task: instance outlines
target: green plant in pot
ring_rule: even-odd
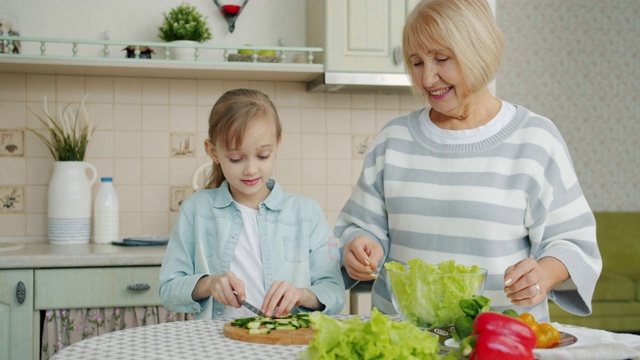
[[[160,39],[169,42],[192,43],[190,44],[201,43],[212,39],[212,34],[204,16],[193,6],[185,3],[171,9],[169,13],[163,13],[164,19],[161,26],[158,27],[159,35]],[[197,59],[197,48],[187,48],[189,54],[184,60],[192,60]],[[172,51],[174,59],[183,59],[181,54]],[[172,50],[185,49],[172,47]]]

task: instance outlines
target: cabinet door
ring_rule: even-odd
[[[0,272],[0,360],[25,359],[33,359],[33,270],[4,270]]]
[[[417,0],[328,0],[326,4],[325,34],[325,67],[327,72],[353,72],[392,73],[404,73],[401,52],[402,33],[405,17],[415,4]]]

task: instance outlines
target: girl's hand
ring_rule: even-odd
[[[356,280],[360,280],[367,281],[372,280],[376,276],[379,263],[384,254],[383,250],[378,242],[370,238],[363,236],[357,236],[354,240],[346,244],[344,250],[344,266],[350,277]]]
[[[312,309],[318,309],[322,306],[313,292],[307,289],[300,289],[286,281],[279,281],[275,280],[271,286],[266,295],[261,309],[265,314],[269,315],[273,314],[276,318],[289,313],[296,306],[303,306]]]
[[[233,272],[227,272],[227,273],[203,277],[196,286],[194,293],[200,288],[205,291],[207,295],[212,297],[225,305],[237,308],[241,307],[240,301],[246,299],[246,295],[245,291],[244,282],[237,277]],[[237,296],[232,292],[237,291]],[[201,288],[200,283],[203,283]],[[195,296],[192,296],[196,301]]]

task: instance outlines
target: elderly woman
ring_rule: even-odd
[[[531,313],[540,321],[549,321],[548,297],[569,312],[582,315],[591,314],[591,299],[602,265],[595,233],[595,219],[579,185],[566,144],[554,124],[548,119],[525,108],[494,97],[487,86],[498,70],[504,51],[503,37],[485,0],[434,0],[420,2],[406,20],[403,35],[404,60],[415,89],[428,100],[430,106],[390,121],[377,135],[367,156],[357,185],[338,218],[335,231],[343,246],[343,272],[348,284],[360,280],[371,280],[385,261],[406,262],[416,257],[433,264],[452,259],[461,264],[479,266],[489,270],[484,295],[491,299],[491,306],[500,311],[508,308]],[[384,279],[374,285],[372,304],[383,312],[393,313]]]

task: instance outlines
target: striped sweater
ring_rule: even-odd
[[[602,262],[596,240],[594,216],[581,190],[565,143],[557,129],[550,120],[517,105],[515,116],[502,130],[482,141],[465,144],[443,144],[432,141],[423,132],[420,125],[420,110],[391,121],[377,135],[366,158],[358,183],[337,220],[335,233],[343,246],[360,234],[378,240],[384,250],[386,261],[407,261],[416,257],[433,264],[452,259],[461,264],[481,266],[489,271],[483,294],[490,298],[492,307],[498,310],[512,308],[519,312],[529,311],[540,321],[549,321],[548,305],[546,300],[534,307],[519,308],[512,304],[503,292],[505,268],[529,256],[537,260],[549,256],[559,259],[569,271],[570,279],[559,285],[547,295],[564,309],[579,315],[590,315],[592,295],[602,267]],[[387,313],[394,313],[383,278],[375,281],[372,297],[372,305]]]

